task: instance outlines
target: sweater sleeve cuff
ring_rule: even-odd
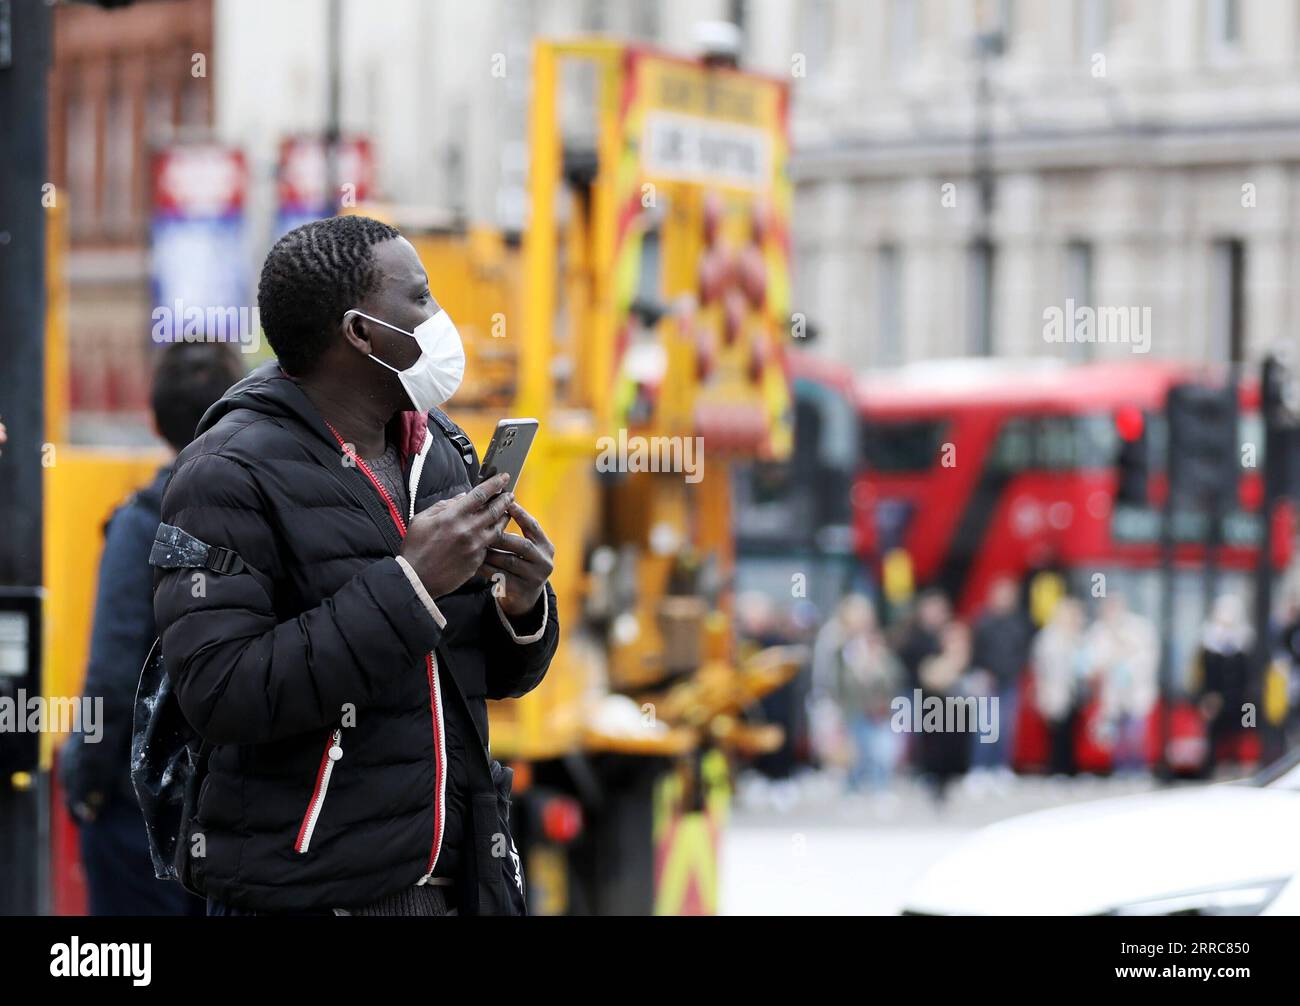
[[[541,639],[547,627],[549,614],[549,601],[548,592],[544,587],[542,591],[542,605],[541,624],[534,632],[520,636],[499,603],[499,598],[494,598],[494,602],[498,616],[513,641],[518,644],[528,644],[536,642]]]
[[[446,620],[413,568],[404,557],[399,555],[395,557],[398,564],[405,574],[419,598],[429,612],[440,629],[446,629]]]

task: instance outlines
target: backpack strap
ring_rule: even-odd
[[[479,465],[473,444],[464,432],[444,413],[436,407],[429,410],[429,418],[433,420],[457,450],[465,465],[471,484],[476,483]]]
[[[243,559],[233,550],[219,546],[211,546],[178,527],[160,522],[149,558],[150,565],[163,568],[205,568],[224,575],[239,573],[246,567]]]
[[[466,851],[468,875],[462,875],[460,892],[462,913],[479,914],[486,910],[504,914],[527,914],[522,875],[508,821],[509,796],[514,772],[492,760],[487,740],[474,718],[454,672],[441,677],[461,718],[468,722],[479,743],[476,751],[467,758],[466,765],[471,789],[470,832],[474,837]],[[462,458],[471,484],[476,484],[480,466],[474,446],[466,434],[440,409],[430,408],[429,417],[452,443]],[[493,846],[498,834],[510,841],[509,856],[502,858],[494,854]],[[514,894],[513,883],[518,883],[518,898]]]

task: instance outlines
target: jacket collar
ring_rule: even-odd
[[[295,380],[283,371],[277,362],[272,361],[258,367],[228,390],[222,398],[208,409],[199,424],[197,433],[203,433],[231,410],[242,409],[296,420],[331,447],[337,447],[337,442],[317,409]],[[388,430],[395,438],[404,467],[421,450],[428,427],[428,415],[409,410],[397,413]]]

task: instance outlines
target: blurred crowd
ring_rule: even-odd
[[[840,773],[849,792],[885,793],[902,773],[920,779],[941,799],[958,779],[995,781],[1021,772],[1056,775],[1145,773],[1157,769],[1162,736],[1179,775],[1209,777],[1222,768],[1248,768],[1260,758],[1261,699],[1251,673],[1255,638],[1248,609],[1238,594],[1219,595],[1200,629],[1192,667],[1177,670],[1175,694],[1165,714],[1161,707],[1159,681],[1160,642],[1156,626],[1117,592],[1089,602],[1067,594],[1054,601],[1039,625],[1031,618],[1022,585],[1009,578],[993,582],[985,604],[967,619],[957,618],[949,599],[940,590],[927,590],[889,619],[866,594],[848,593],[820,625],[807,608],[786,612],[760,594],[741,594],[739,609],[742,636],[756,646],[795,641],[809,643],[809,666],[797,685],[766,701],[764,713],[794,733],[785,753],[758,766],[769,775],[786,776],[801,762]],[[993,712],[994,730],[915,730],[912,707],[933,698],[983,701]],[[1284,671],[1291,699],[1300,689],[1300,604],[1293,600],[1276,632],[1275,665]]]

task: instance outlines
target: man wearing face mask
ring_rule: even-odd
[[[263,330],[278,358],[232,388],[202,419],[197,439],[179,456],[163,502],[154,601],[165,665],[185,717],[206,743],[194,828],[204,847],[193,855],[193,878],[207,896],[209,914],[343,914],[382,915],[510,914],[522,912],[524,884],[506,820],[510,774],[488,754],[486,699],[523,695],[543,679],[559,638],[554,595],[548,581],[555,551],[538,523],[504,490],[505,475],[474,486],[479,461],[465,435],[437,408],[457,390],[466,363],[456,327],[437,303],[415,250],[393,227],[365,217],[340,217],[310,223],[281,237],[263,264],[258,297]]]

